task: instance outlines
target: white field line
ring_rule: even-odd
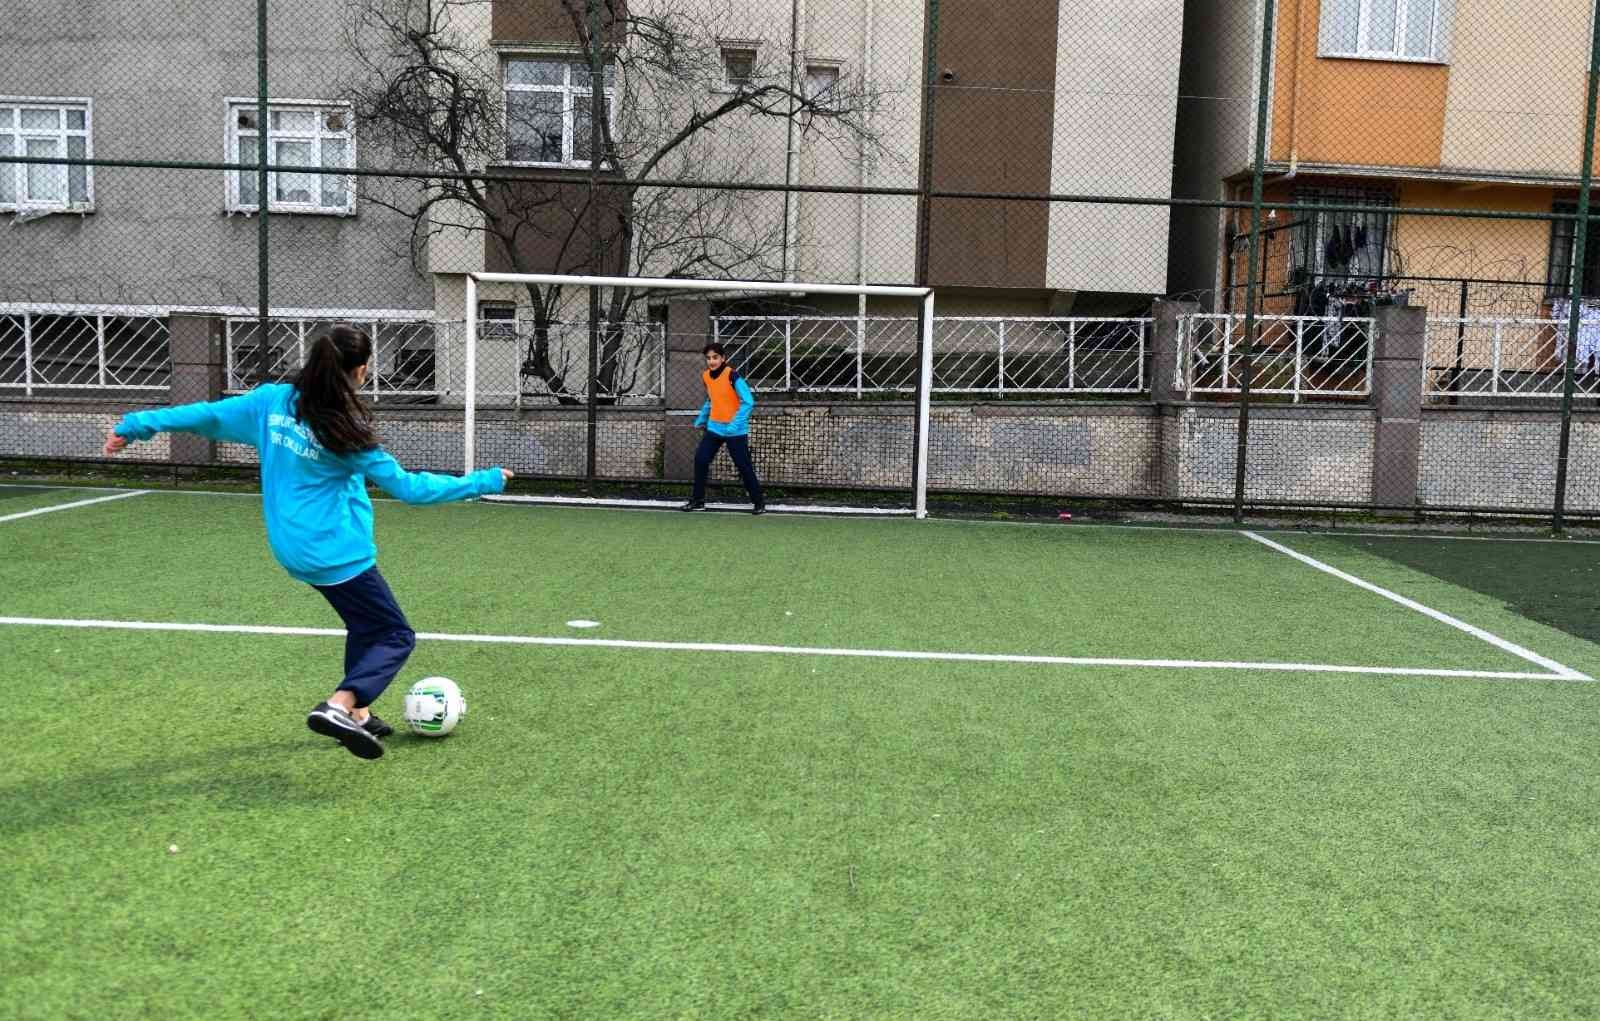
[[[61,504],[0,516],[0,524],[46,514],[143,495],[148,491],[136,490]]]
[[[617,508],[663,510],[677,510],[683,501],[623,498],[545,496],[496,494],[482,498],[484,502],[604,508]],[[767,511],[814,516],[889,517],[910,516],[915,512],[909,509],[850,507],[836,507],[820,505],[767,504]],[[708,509],[748,511],[751,506],[747,503],[707,502]]]
[[[1515,656],[1544,668],[1560,679],[1590,681],[1591,677],[1466,622],[1336,568],[1328,564],[1250,531],[1242,531],[1241,535],[1315,569],[1370,592],[1467,634]]]
[[[1562,675],[1493,671],[1287,663],[1111,658],[891,650],[689,642],[638,641],[506,635],[488,635],[423,632],[416,637],[425,641],[532,646],[592,648],[673,652],[780,655],[917,661],[1182,670],[1254,671],[1296,674],[1319,674],[1528,681],[1590,681],[1586,676],[1569,671]],[[281,636],[344,637],[344,630],[327,628],[46,618],[0,616],[0,625],[28,627]]]

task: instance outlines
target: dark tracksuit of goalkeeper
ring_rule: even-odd
[[[711,463],[719,449],[725,445],[753,504],[752,513],[759,515],[765,512],[764,498],[751,456],[748,437],[748,425],[755,403],[755,397],[748,384],[726,360],[723,348],[713,342],[704,348],[706,371],[701,376],[708,395],[695,421],[695,427],[706,429],[696,453],[694,486],[691,499],[681,508],[686,511],[705,510],[705,489]]]

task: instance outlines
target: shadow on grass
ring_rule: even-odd
[[[70,772],[48,779],[0,786],[0,803],[7,807],[0,815],[0,836],[9,837],[40,829],[72,825],[92,817],[170,812],[202,802],[212,810],[232,811],[322,803],[340,798],[339,773],[305,770],[308,757],[325,757],[331,766],[365,767],[332,741],[309,734],[273,742],[229,745],[206,751],[145,760],[132,765],[87,772]]]
[[[1398,537],[1369,538],[1341,537],[1342,543],[1499,600],[1519,615],[1600,644],[1600,546],[1556,543],[1457,541]]]

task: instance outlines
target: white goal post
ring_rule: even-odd
[[[920,300],[922,315],[916,403],[916,431],[913,480],[915,517],[926,518],[930,406],[933,377],[933,341],[935,302],[933,288],[910,286],[830,284],[818,283],[652,278],[555,274],[534,274],[479,272],[467,274],[465,322],[465,381],[464,466],[470,472],[476,465],[477,354],[480,313],[478,291],[481,283],[533,284],[542,286],[617,287],[684,292],[748,293],[798,295],[827,295],[912,298]]]

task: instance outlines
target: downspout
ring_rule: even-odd
[[[793,0],[791,11],[791,39],[789,77],[790,111],[786,127],[787,135],[784,204],[783,252],[783,277],[786,282],[794,279],[795,265],[794,250],[797,244],[799,195],[786,189],[795,184],[798,173],[799,140],[795,131],[796,103],[793,97],[804,85],[800,64],[802,45],[801,31],[805,16],[805,0]]]
[[[1292,97],[1289,116],[1290,120],[1289,130],[1290,164],[1288,172],[1280,179],[1284,181],[1292,181],[1298,173],[1298,132],[1300,123],[1301,85],[1301,51],[1303,47],[1301,36],[1304,0],[1294,0],[1293,32],[1291,37],[1293,41],[1293,55],[1291,77]]]
[[[858,228],[856,248],[857,278],[858,285],[865,285],[867,275],[865,259],[868,216],[868,205],[865,190],[870,186],[871,176],[864,144],[858,160],[858,182],[862,192],[857,194],[858,218]],[[864,0],[863,42],[859,88],[864,92],[872,86],[872,42],[875,0]],[[870,105],[864,112],[864,135],[870,139],[872,127]],[[867,301],[865,293],[858,296],[858,317],[864,321]]]

